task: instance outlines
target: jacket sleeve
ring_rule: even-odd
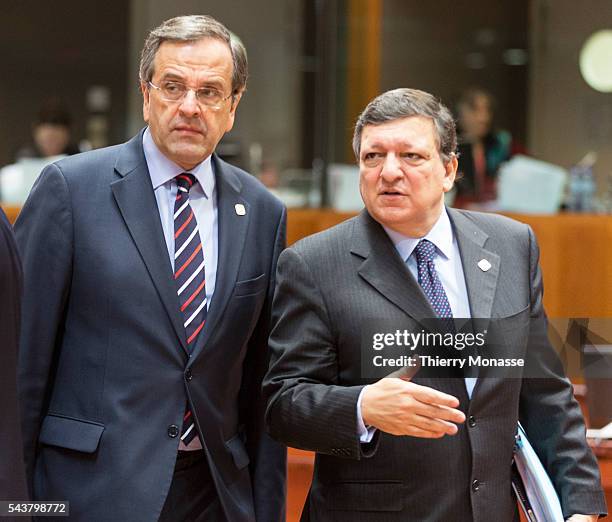
[[[23,260],[24,280],[20,349],[18,367],[18,380],[27,478],[31,489],[40,425],[48,407],[54,375],[54,367],[58,357],[63,327],[63,322],[71,278],[73,243],[72,214],[68,186],[62,172],[53,164],[43,170],[24,206],[15,225],[16,240]]]
[[[363,386],[343,386],[339,384],[337,352],[334,336],[323,295],[317,285],[316,278],[302,256],[293,248],[284,251],[279,260],[276,292],[273,306],[272,319],[273,327],[270,339],[271,359],[270,369],[264,381],[264,393],[268,401],[266,416],[269,431],[273,437],[291,446],[341,457],[360,458],[361,454],[357,423],[357,403],[359,394]]]
[[[530,256],[530,300],[531,316],[526,366],[530,368],[530,377],[523,379],[520,398],[519,418],[535,450],[549,474],[560,498],[564,517],[574,514],[606,514],[607,510],[597,462],[586,442],[585,424],[578,404],[574,397],[572,384],[566,377],[560,361],[548,339],[546,318],[542,303],[543,291],[541,271],[539,265],[539,251],[533,232],[529,228]]]
[[[269,285],[266,298],[256,327],[249,342],[248,354],[244,364],[241,392],[241,414],[246,432],[246,445],[249,455],[251,480],[253,489],[256,520],[263,522],[280,522],[285,520],[286,479],[286,447],[271,439],[266,432],[264,420],[265,405],[261,392],[261,385],[269,360],[268,339],[270,327],[270,312],[275,283],[276,264],[280,253],[285,248],[286,234],[286,210],[283,206],[276,230],[272,260],[269,273]]]
[[[0,423],[0,500],[24,501],[28,499],[26,490],[25,469],[24,471],[20,418],[17,394],[16,371],[17,364],[22,282],[21,264],[10,225],[4,213],[0,207],[0,363],[0,415],[4,421]],[[18,521],[17,517],[9,517],[5,522]]]

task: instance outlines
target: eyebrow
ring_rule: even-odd
[[[184,77],[179,74],[171,72],[167,72],[163,74],[161,79],[170,79],[175,80],[173,79],[184,81]]]
[[[171,72],[167,72],[162,75],[161,80],[175,80],[185,84],[187,83],[185,77],[177,73]],[[223,86],[223,82],[219,80],[215,79],[210,79],[212,80],[207,80],[202,84],[198,86],[198,88],[209,87],[213,87],[222,90]]]
[[[408,142],[399,142],[399,146],[406,148],[414,149],[418,151],[424,151],[427,147],[423,145],[416,144]],[[388,148],[383,144],[379,142],[374,142],[370,144],[363,147],[363,150],[375,149],[380,150],[382,149],[385,150]]]

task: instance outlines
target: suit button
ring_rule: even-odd
[[[474,416],[472,415],[470,415],[468,419],[468,426],[472,428],[476,426],[476,420]]]
[[[479,490],[480,484],[478,480],[474,480],[472,483],[472,490],[475,492]]]
[[[174,425],[170,425],[167,432],[169,437],[172,438],[176,438],[179,434],[179,430],[178,426]]]
[[[191,369],[188,368],[185,372],[185,378],[187,381],[191,381],[193,377]]]

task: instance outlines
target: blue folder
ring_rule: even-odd
[[[517,431],[513,464],[512,486],[521,507],[529,522],[563,522],[564,519],[559,499],[551,480],[530,443],[523,428],[519,422]]]

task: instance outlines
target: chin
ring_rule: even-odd
[[[180,149],[175,151],[174,158],[174,162],[182,166],[186,165],[190,165],[194,166],[198,164],[204,160],[208,155],[205,150],[200,149],[196,150],[186,149]]]
[[[395,228],[404,224],[412,219],[412,214],[405,210],[395,209],[385,209],[385,210],[374,212],[369,213],[374,217],[376,221],[390,228]]]
[[[403,207],[386,207],[379,212],[379,214],[386,217],[387,219],[397,221],[403,221],[411,219],[413,217],[414,211]]]

